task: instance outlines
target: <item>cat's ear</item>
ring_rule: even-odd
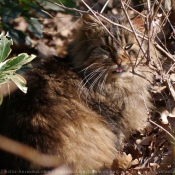
[[[82,17],[84,25],[95,25],[99,24],[99,22],[95,17],[95,16],[88,14],[84,14]]]
[[[92,15],[88,14],[84,14],[82,17],[82,25],[84,26],[82,26],[84,30],[85,35],[89,38],[90,37],[94,35],[92,34],[96,31],[97,27],[98,25],[99,27],[99,23],[97,19]]]

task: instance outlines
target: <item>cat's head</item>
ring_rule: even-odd
[[[123,28],[113,24],[99,17],[101,22],[99,22],[94,16],[86,14],[82,18],[82,23],[80,28],[74,41],[70,45],[69,50],[71,62],[71,66],[75,69],[80,72],[83,77],[90,82],[98,82],[104,80],[106,84],[112,81],[117,81],[121,79],[128,78],[132,76],[132,71],[133,67],[136,72],[140,70],[142,66],[147,62],[141,50],[139,45],[136,40],[134,34]],[[115,23],[119,24],[126,27],[130,28],[129,25],[122,17],[110,15],[106,17]],[[139,40],[143,48],[147,48],[146,43]]]

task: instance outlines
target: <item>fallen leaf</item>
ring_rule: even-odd
[[[117,158],[113,160],[112,169],[113,170],[125,170],[129,168],[130,166],[131,168],[132,162],[132,158],[131,154],[126,155],[126,153],[122,152],[121,152],[115,157]]]

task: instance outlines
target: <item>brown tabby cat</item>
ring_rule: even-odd
[[[13,139],[37,149],[43,153],[50,155],[58,155],[58,159],[72,166],[75,172],[98,170],[104,166],[110,167],[119,150],[122,150],[124,140],[130,136],[132,131],[136,130],[143,127],[148,117],[146,108],[151,109],[150,95],[148,89],[151,85],[153,77],[151,71],[145,64],[146,61],[133,34],[122,28],[101,19],[103,23],[112,35],[109,34],[96,18],[87,14],[82,17],[82,24],[74,40],[69,47],[69,62],[53,59],[42,60],[41,65],[28,72],[26,76],[28,84],[28,93],[24,94],[18,90],[5,99],[0,109],[0,134]],[[0,168],[14,170],[23,170],[42,169],[33,164],[13,155],[8,154],[2,151],[0,154],[1,159],[0,164]],[[112,21],[130,27],[120,16],[106,16]],[[151,56],[156,57],[157,52],[153,49]],[[142,46],[146,50],[146,43],[142,41]],[[131,73],[133,69],[140,76]]]

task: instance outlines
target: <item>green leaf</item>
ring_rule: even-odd
[[[11,51],[10,47],[12,44],[13,43],[11,39],[7,39],[7,36],[3,36],[1,33],[0,38],[0,84],[8,83],[10,79],[17,85],[19,89],[25,93],[27,92],[26,81],[22,76],[16,73],[16,71],[20,69],[23,65],[27,64],[33,60],[36,56],[34,55],[29,55],[25,53],[20,54],[16,57],[15,57],[5,60]],[[3,99],[3,95],[1,91],[0,92],[0,106],[2,103]]]
[[[3,24],[3,26],[2,26],[4,30],[9,32],[9,34],[15,44],[19,46],[21,43],[26,45],[29,46],[31,45],[30,37],[23,32],[24,31],[17,30],[13,28],[13,25],[9,24]]]
[[[20,68],[21,68],[22,65],[20,63],[24,58],[25,60],[25,55],[20,55],[20,56],[9,59],[2,63],[0,63],[0,72],[5,71],[12,70],[10,71],[15,70],[16,70]]]
[[[52,3],[48,2],[46,2],[44,6],[45,8],[50,9],[56,11],[63,11],[63,9],[56,5]]]
[[[50,16],[45,12],[44,12],[42,7],[35,2],[31,3],[33,2],[28,2],[27,6],[28,6],[30,10],[34,11],[37,15],[43,17],[43,18],[47,18]],[[27,12],[28,14],[28,11]]]
[[[50,2],[47,2],[47,0],[43,5],[45,8],[50,9],[56,11],[64,11],[64,9],[60,8],[60,7]]]
[[[72,0],[52,0],[50,1],[55,2],[59,4],[60,4],[60,3],[67,7],[74,8],[76,7],[76,2]],[[44,3],[48,1],[46,0],[36,0],[39,2],[44,4]]]
[[[5,37],[7,36],[0,35],[0,62],[4,61],[10,53],[11,52],[11,48],[10,47],[13,43],[13,42],[10,38],[10,40]]]
[[[20,3],[27,3],[29,1],[27,0],[19,0]]]
[[[21,12],[22,14],[23,9],[18,3],[10,1],[11,2],[7,2],[3,5],[2,12],[2,19],[3,23],[5,23],[9,22],[19,16],[20,16]]]
[[[28,23],[28,29],[34,36],[38,38],[42,38],[43,36],[43,24],[39,21],[36,19],[32,18],[28,19],[30,18],[26,19]]]
[[[11,80],[17,85],[19,89],[25,93],[27,93],[27,89],[26,84],[27,83],[25,79],[20,75],[18,74],[14,74],[16,75],[11,76]]]
[[[75,1],[71,0],[53,0],[56,1],[59,3],[60,2],[66,6],[66,7],[75,8],[76,6],[76,5]]]
[[[9,34],[12,39],[17,46],[18,44],[18,46],[22,43],[28,46],[32,45],[31,44],[31,40],[30,37],[23,32],[24,31],[17,30],[12,27],[11,28],[11,29],[5,31],[9,31]]]
[[[29,56],[29,55],[25,53],[21,53],[23,54],[20,54],[16,57],[9,59],[2,63],[0,63],[0,72],[5,71],[15,71],[19,69],[25,64],[26,64],[31,61],[35,58],[35,55],[33,55]]]
[[[61,3],[65,6],[71,8],[76,8],[77,7],[75,2],[72,0],[52,0],[52,1],[57,3],[60,4]],[[67,14],[68,13],[72,14],[76,14],[74,11],[70,10],[64,10]],[[57,10],[61,11],[61,9],[63,12],[63,9],[60,8],[59,6],[60,9],[56,10],[59,11]]]
[[[23,65],[27,64],[33,60],[36,56],[32,54],[30,55],[29,55],[25,53],[22,54],[25,54],[25,59],[22,60],[21,64]]]
[[[60,2],[66,6],[67,7],[75,8],[76,7],[76,3],[72,0],[51,0],[53,1],[51,2],[47,1],[48,0],[36,0],[40,5],[48,9],[49,9],[57,11],[64,11],[64,9],[62,9],[62,8],[58,6],[53,3],[52,2],[55,2],[59,4],[60,4]]]

